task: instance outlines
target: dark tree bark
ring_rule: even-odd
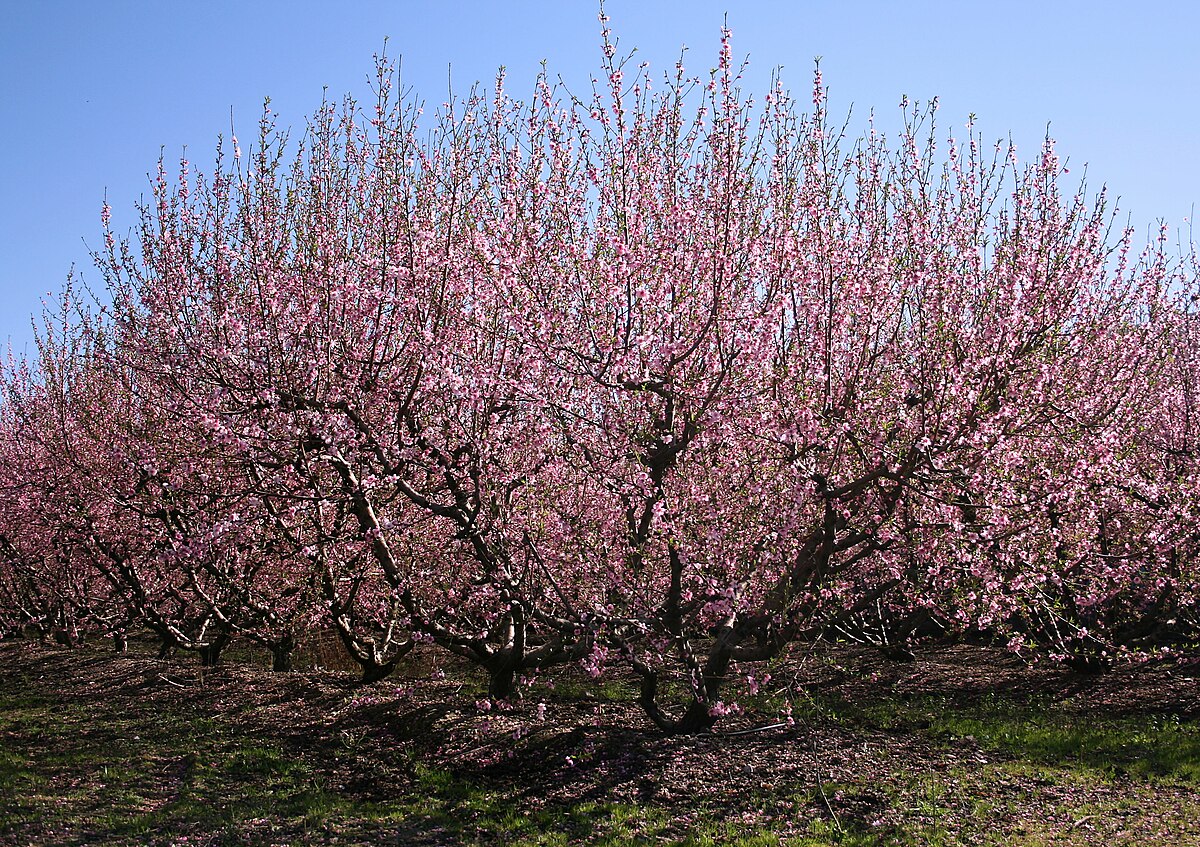
[[[294,667],[294,653],[297,645],[294,636],[289,635],[269,645],[272,656],[272,672],[291,672]]]
[[[221,655],[230,640],[230,632],[221,630],[212,640],[200,645],[197,651],[202,667],[212,667],[219,663]]]

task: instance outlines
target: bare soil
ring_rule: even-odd
[[[922,648],[913,663],[891,663],[870,649],[839,644],[802,648],[772,669],[773,678],[757,696],[744,695],[747,711],[702,737],[665,738],[655,732],[619,676],[598,685],[571,668],[534,680],[514,705],[482,701],[483,680],[471,670],[432,653],[419,655],[391,679],[363,687],[346,671],[271,672],[236,659],[206,670],[189,661],[115,656],[92,647],[66,649],[16,641],[0,644],[0,844],[162,843],[167,844],[740,843],[825,844],[1200,844],[1200,666],[1179,662],[1121,667],[1101,676],[1081,676],[1051,664],[1029,666],[1007,653],[969,645]],[[314,799],[305,807],[274,808],[262,785],[294,799],[298,781]],[[248,744],[271,761],[246,766]],[[790,702],[793,721],[779,710]]]

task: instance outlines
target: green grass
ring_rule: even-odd
[[[514,794],[514,783],[479,770],[440,765],[411,744],[354,723],[321,739],[290,739],[286,732],[259,735],[240,729],[239,706],[223,711],[162,695],[141,709],[97,695],[89,699],[57,695],[52,682],[18,673],[0,683],[0,843],[93,844],[170,844],[185,836],[215,844],[384,843],[554,845],[676,844],[691,847],[775,847],[783,843],[805,847],[950,847],[964,842],[964,833],[988,834],[1016,818],[1034,822],[981,837],[982,843],[1031,847],[1098,843],[1088,821],[1163,819],[1183,833],[1200,812],[1200,725],[1168,715],[1130,716],[1079,712],[1071,702],[992,695],[967,705],[932,696],[880,695],[853,701],[816,696],[795,703],[798,733],[779,744],[805,743],[805,732],[836,729],[856,745],[875,744],[883,771],[795,772],[741,798],[740,808],[771,810],[750,821],[731,818],[718,793],[670,804],[604,799],[603,791],[577,794],[588,799],[560,800]],[[629,701],[632,691],[618,680],[598,690],[569,679],[542,693],[561,700]],[[754,736],[726,741],[713,765],[716,777]],[[911,756],[910,749],[944,751],[945,768]],[[583,750],[575,757],[582,772],[593,764]],[[773,831],[781,821],[793,829],[785,839]],[[360,775],[367,788],[353,784],[347,775]],[[887,738],[917,745],[888,747]]]
[[[551,684],[536,681],[525,694],[527,699],[534,701],[547,697],[569,700],[582,700],[619,703],[635,702],[638,690],[628,681],[604,676],[597,680],[587,679],[581,673],[561,676]]]
[[[0,760],[0,781],[9,800],[0,805],[0,833],[35,824],[54,832],[87,829],[93,838],[120,840],[178,826],[218,831],[267,811],[294,823],[320,821],[337,803],[322,787],[318,775],[277,749],[223,733],[217,722],[184,707],[138,715],[107,713],[72,705],[51,705],[38,696],[0,695],[0,731],[5,737],[5,748]]]
[[[1080,768],[1115,775],[1131,774],[1144,778],[1165,778],[1200,787],[1200,726],[1183,722],[1173,716],[1111,717],[1071,713],[1061,709],[1029,707],[1014,708],[1003,704],[995,704],[972,715],[943,711],[931,721],[934,733],[947,737],[971,737],[984,747],[1024,759],[1071,768]]]
[[[948,743],[968,739],[986,750],[1008,757],[1075,770],[1087,770],[1112,776],[1131,775],[1144,779],[1167,779],[1200,788],[1200,724],[1172,715],[1112,715],[1078,712],[1070,703],[1041,698],[1018,700],[989,695],[972,705],[957,704],[940,697],[899,698],[882,696],[871,703],[851,703],[828,699],[810,699],[798,713],[808,720],[834,720],[847,726],[868,727],[903,733],[919,733]]]
[[[536,845],[657,843],[664,840],[691,845],[734,844],[749,847],[778,844],[778,840],[764,831],[743,832],[706,820],[688,837],[672,831],[670,818],[660,810],[632,804],[587,802],[530,810],[514,800],[509,792],[413,761],[407,782],[393,785],[387,799],[365,801],[327,782],[320,767],[280,746],[226,732],[219,721],[184,706],[142,714],[97,714],[78,707],[54,705],[37,696],[0,695],[0,731],[6,740],[0,755],[0,789],[8,800],[0,804],[0,837],[34,827],[48,836],[73,832],[63,843],[165,843],[168,834],[215,833],[222,844],[289,842],[334,833],[359,833],[367,844],[380,832],[385,839],[438,831],[456,842]],[[354,748],[344,748],[333,755],[355,756]],[[83,774],[93,778],[72,788]]]

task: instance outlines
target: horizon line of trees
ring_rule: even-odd
[[[1003,143],[990,148],[971,130],[939,151],[932,109],[905,105],[905,128],[894,144],[872,127],[856,139],[830,118],[818,68],[807,113],[778,82],[757,107],[741,90],[726,31],[711,75],[690,77],[681,64],[659,81],[618,58],[604,31],[604,75],[582,99],[538,79],[527,102],[497,86],[442,105],[424,129],[419,106],[396,96],[390,65],[380,60],[372,106],[323,103],[294,142],[264,113],[254,145],[220,143],[211,175],[160,164],[136,231],[122,239],[103,210],[102,307],[68,283],[29,360],[8,362],[0,389],[0,632],[111,636],[119,650],[136,627],[211,664],[234,635],[262,644],[282,671],[306,635],[332,629],[368,682],[384,678],[416,643],[432,643],[486,669],[491,697],[512,697],[522,675],[574,661],[596,676],[617,665],[635,672],[645,713],[666,733],[703,732],[731,709],[724,684],[797,642],[836,632],[901,653],[921,634],[985,638],[1096,670],[1118,659],[1194,648],[1198,632],[1200,276],[1194,251],[1171,257],[1164,235],[1139,252],[1128,232],[1116,235],[1104,196],[1060,187],[1066,173],[1049,138],[1028,165]]]

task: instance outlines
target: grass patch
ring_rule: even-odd
[[[335,833],[370,832],[397,843],[429,833],[440,834],[453,843],[535,845],[656,843],[774,845],[779,841],[762,829],[734,830],[707,819],[690,836],[672,832],[671,816],[662,810],[633,804],[584,802],[530,809],[505,788],[418,762],[408,762],[405,781],[392,784],[386,800],[363,800],[344,786],[327,784],[319,765],[306,756],[228,732],[220,720],[183,704],[131,713],[51,705],[38,697],[16,698],[10,695],[0,699],[4,745],[0,754],[0,785],[14,801],[0,804],[0,842],[16,832],[68,843],[164,843],[183,832],[213,834],[219,844],[300,843]],[[346,758],[378,752],[340,747],[330,754]]]
[[[1200,787],[1200,726],[1182,722],[1177,717],[1156,715],[1121,718],[1077,714],[1057,709],[1017,709],[1000,704],[976,714],[943,713],[932,723],[936,732],[949,737],[972,737],[984,747],[1022,758],[1067,767],[1089,769],[1115,775],[1131,774],[1144,778],[1168,778]]]
[[[835,690],[794,702],[797,727],[760,734],[668,740],[630,727],[638,714],[625,679],[594,686],[571,670],[535,682],[522,705],[489,712],[475,708],[477,674],[469,668],[436,686],[397,685],[395,700],[386,685],[363,689],[323,676],[206,672],[131,658],[118,665],[60,651],[46,659],[28,650],[0,688],[0,843],[168,845],[185,838],[209,845],[308,844],[626,845],[630,844],[843,847],[985,844],[1200,843],[1200,729],[1170,715],[1122,716],[1080,709],[1078,703],[991,694],[964,705],[944,697],[906,696],[878,687],[864,696],[839,696]],[[773,714],[779,693],[763,691],[754,702]],[[545,716],[534,718],[533,700],[549,703]]]
[[[989,694],[970,706],[936,697],[898,698],[884,695],[872,703],[850,703],[834,699],[810,699],[803,713],[808,720],[833,719],[844,725],[886,730],[895,733],[918,733],[944,741],[971,740],[984,749],[1009,757],[1071,769],[1084,769],[1112,776],[1130,775],[1143,779],[1170,779],[1200,788],[1200,724],[1172,715],[1155,714],[1122,716],[1080,712],[1069,703],[1042,698],[1015,701]]]

